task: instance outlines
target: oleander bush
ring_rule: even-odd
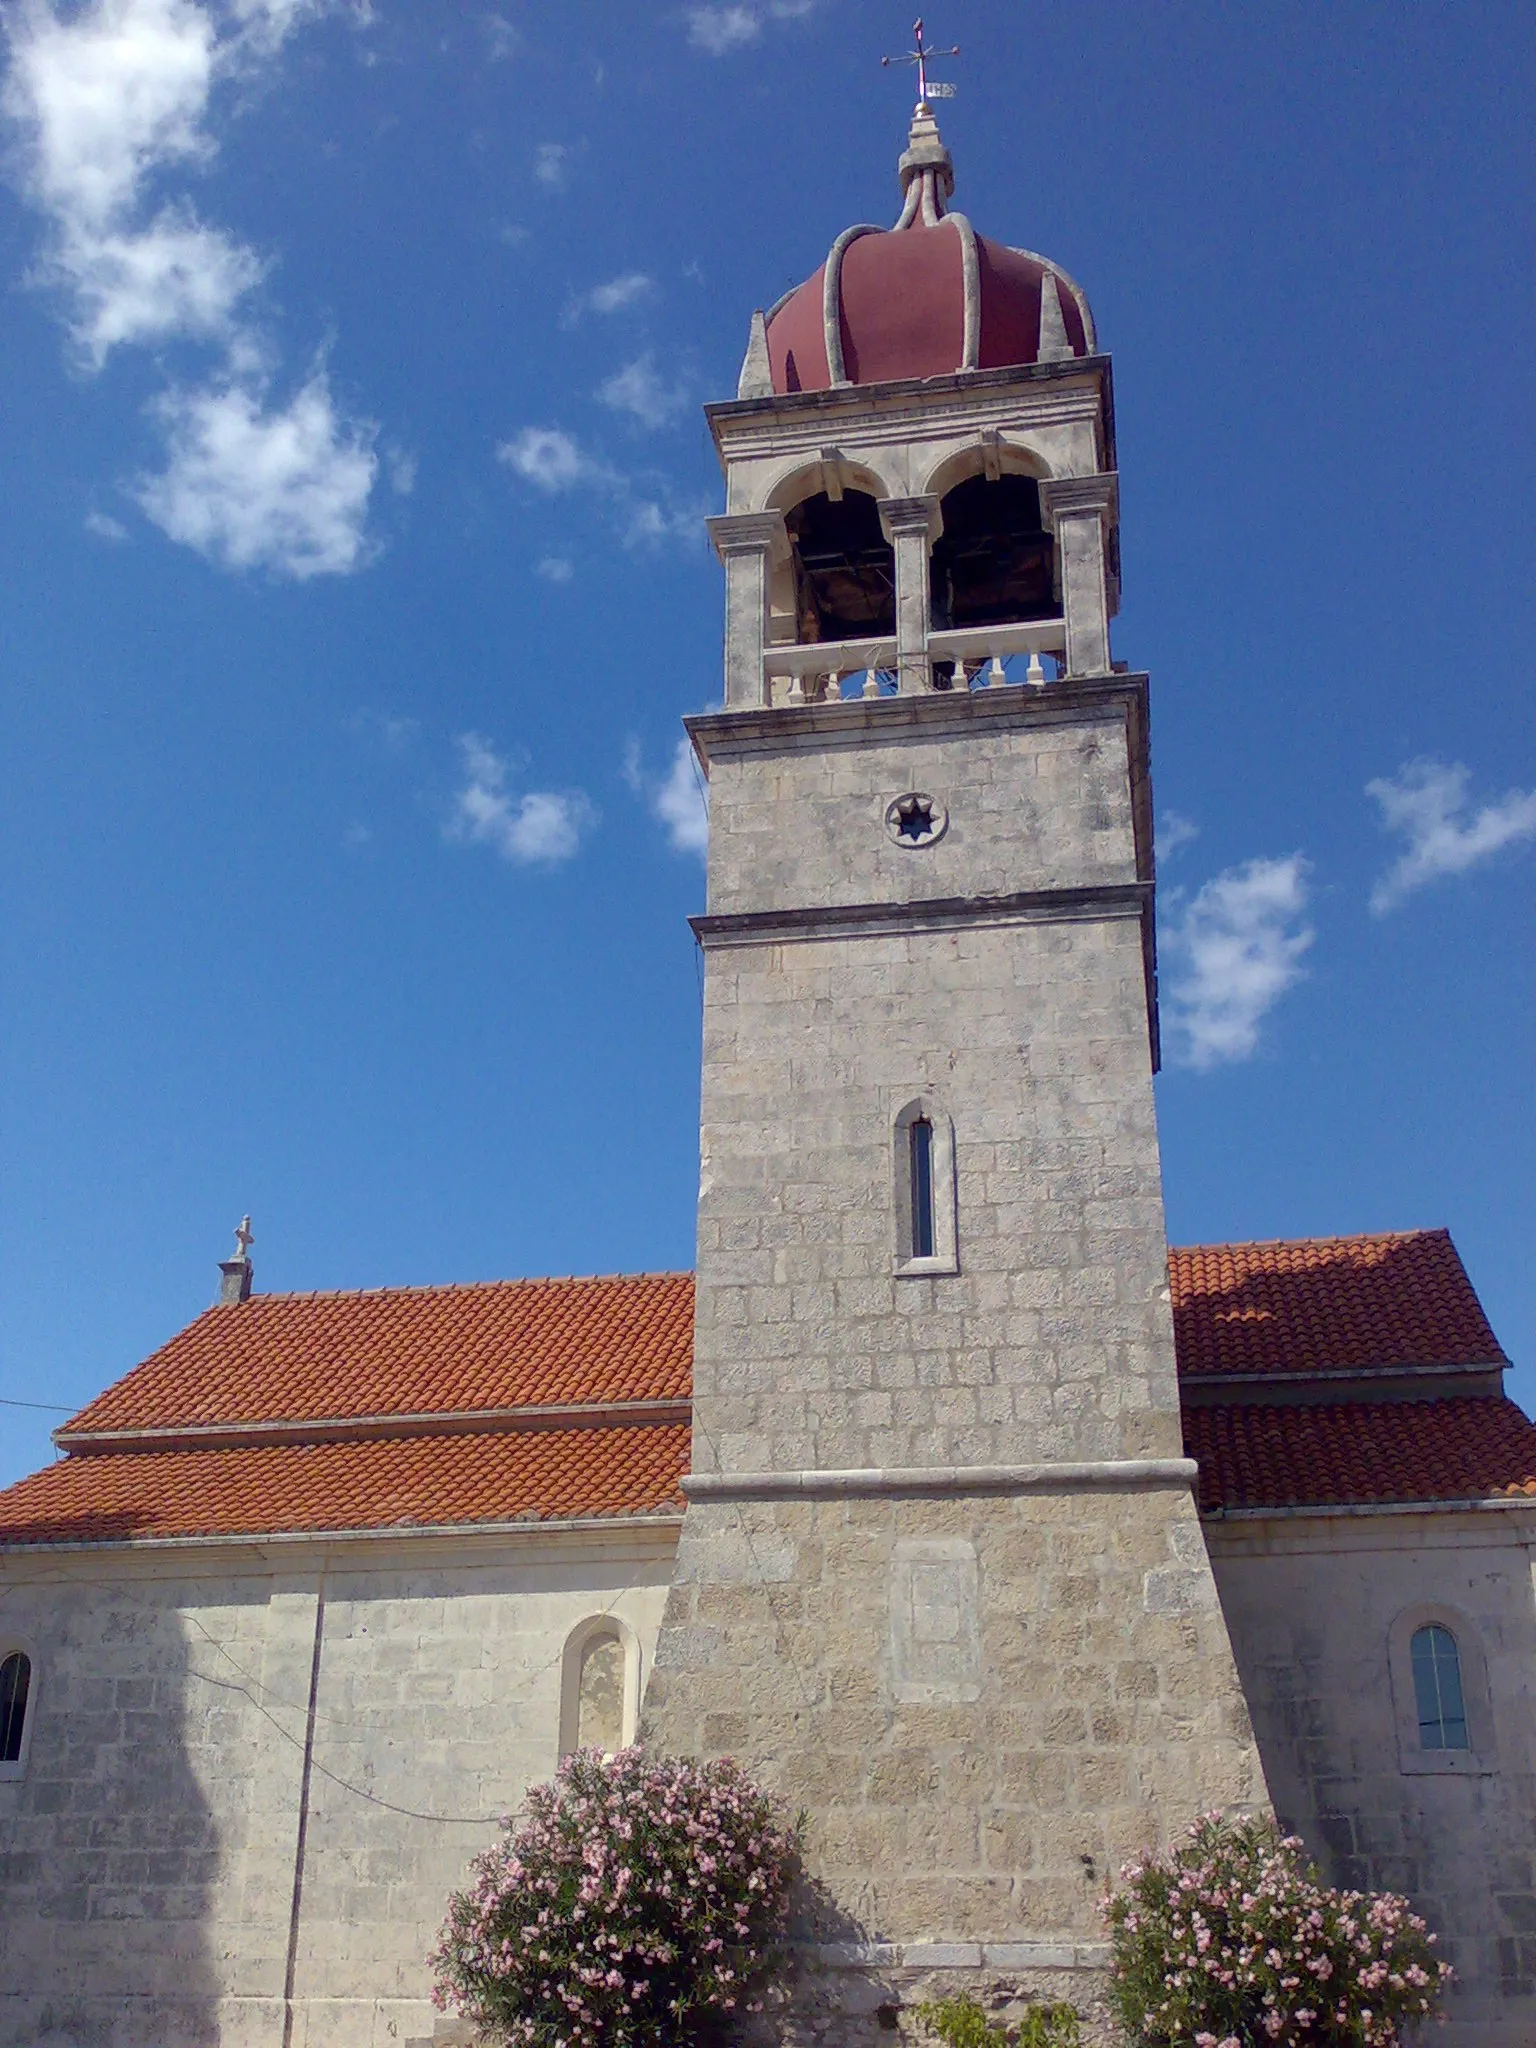
[[[1434,1955],[1434,1938],[1400,1895],[1336,1890],[1322,1884],[1299,1839],[1282,1837],[1271,1822],[1209,1814],[1167,1856],[1147,1858],[1122,1872],[1124,1888],[1104,1902],[1112,1938],[1112,1994],[1125,2030],[1137,2048],[1396,2048],[1405,2026],[1433,2014],[1453,1972]]]
[[[522,1815],[504,1821],[499,1839],[473,1863],[469,1887],[453,1896],[433,1961],[436,2003],[520,2048],[673,2048],[707,2018],[758,2007],[755,1992],[784,1925],[799,1846],[799,1825],[783,1826],[766,1796],[730,1761],[699,1764],[653,1758],[633,1747],[611,1756],[584,1750],[565,1759],[553,1781],[529,1792]]]

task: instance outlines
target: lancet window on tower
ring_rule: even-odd
[[[933,1191],[933,1125],[924,1115],[914,1119],[909,1127],[911,1186],[911,1257],[919,1259],[933,1258],[935,1245]]]
[[[895,566],[892,546],[882,528],[877,500],[865,491],[846,489],[835,499],[821,491],[800,502],[786,516],[795,580],[796,638],[800,644],[888,637],[895,631]]]

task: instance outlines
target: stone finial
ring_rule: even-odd
[[[748,345],[739,377],[737,396],[742,399],[774,396],[774,390],[768,348],[765,314],[760,310],[753,313]]]
[[[249,1214],[243,1216],[235,1231],[236,1252],[233,1258],[220,1262],[221,1281],[218,1299],[220,1304],[242,1303],[249,1299],[252,1289],[253,1269],[248,1250],[254,1241]]]

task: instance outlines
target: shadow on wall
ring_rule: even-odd
[[[202,2048],[218,2038],[219,1990],[205,1926],[221,1857],[218,1831],[193,1763],[194,1749],[211,1744],[226,1697],[194,1680],[175,1586],[153,1582],[89,1583],[42,1553],[9,1560],[0,1589],[0,1627],[32,1645],[35,1688],[24,1775],[0,1784],[0,2048]],[[99,1542],[105,1533],[96,1517],[89,1535]]]

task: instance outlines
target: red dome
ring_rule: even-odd
[[[907,203],[894,230],[858,226],[842,234],[816,274],[779,302],[767,318],[766,338],[773,391],[783,393],[1079,358],[1096,351],[1092,318],[1081,288],[1047,259],[977,236],[965,216],[943,211],[953,178],[949,160],[926,108],[920,108],[901,170]]]

